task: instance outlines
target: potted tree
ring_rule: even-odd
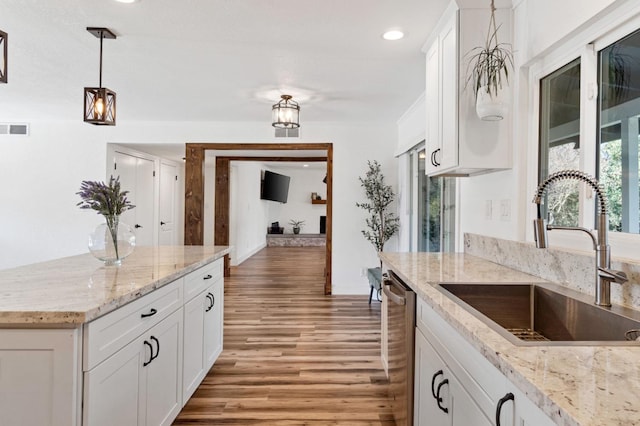
[[[399,229],[399,218],[389,208],[395,197],[394,191],[391,186],[385,184],[380,164],[375,160],[372,162],[368,160],[368,170],[364,178],[359,176],[360,182],[365,191],[366,201],[355,205],[365,210],[370,214],[366,221],[366,229],[361,231],[364,236],[374,247],[377,253],[382,252],[385,244]],[[379,292],[381,288],[381,271],[382,261],[379,267],[368,269],[368,275],[371,288],[369,299],[370,304],[374,288]]]
[[[489,26],[484,46],[475,47],[467,54],[470,55],[468,66],[467,86],[471,83],[476,101],[476,113],[480,119],[488,121],[495,121],[503,119],[509,109],[508,94],[505,90],[509,83],[509,72],[513,70],[513,56],[510,45],[498,42],[498,31],[500,27],[496,25],[494,0],[491,0],[491,12]]]

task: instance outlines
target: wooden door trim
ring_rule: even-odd
[[[185,151],[185,198],[184,245],[202,245],[204,240],[203,230],[204,204],[204,159],[206,150],[224,151],[229,150],[266,151],[305,150],[326,150],[326,157],[302,157],[268,156],[257,157],[229,156],[222,156],[216,157],[215,201],[215,226],[214,245],[229,245],[229,161],[326,161],[327,165],[326,242],[326,259],[324,292],[328,295],[332,293],[332,235],[333,163],[333,143],[296,143],[292,144],[276,143],[187,143]],[[225,273],[228,274],[229,259],[227,254],[225,258]],[[218,159],[220,159],[221,175],[218,177]]]

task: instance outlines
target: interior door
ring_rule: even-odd
[[[154,244],[154,195],[155,163],[151,160],[115,151],[114,158],[114,169],[112,173],[115,176],[120,176],[121,189],[130,191],[127,197],[136,207],[123,213],[121,217],[121,221],[133,227],[136,238],[136,245],[147,246]]]
[[[177,167],[174,165],[160,161],[159,204],[159,245],[172,245],[176,244],[175,232],[176,230],[176,213],[177,179]]]

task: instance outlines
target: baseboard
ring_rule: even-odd
[[[232,266],[238,266],[248,259],[250,258],[258,252],[266,247],[266,242],[265,242],[255,248],[251,251],[240,257],[234,261],[234,259],[231,259],[231,262]]]

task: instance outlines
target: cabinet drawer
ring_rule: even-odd
[[[87,324],[84,329],[84,337],[85,347],[83,361],[83,370],[88,371],[114,353],[182,306],[183,302],[183,279],[181,278],[152,292],[145,296],[119,308],[112,312]]]
[[[416,319],[416,327],[423,332],[425,336],[445,362],[461,384],[489,419],[494,415],[498,400],[504,396],[506,387],[506,378],[500,371],[485,358],[450,325],[423,300],[419,298],[416,305],[417,314]]]
[[[206,265],[184,277],[184,297],[185,301],[189,301],[217,281],[223,278],[223,259],[219,259],[207,265]]]

